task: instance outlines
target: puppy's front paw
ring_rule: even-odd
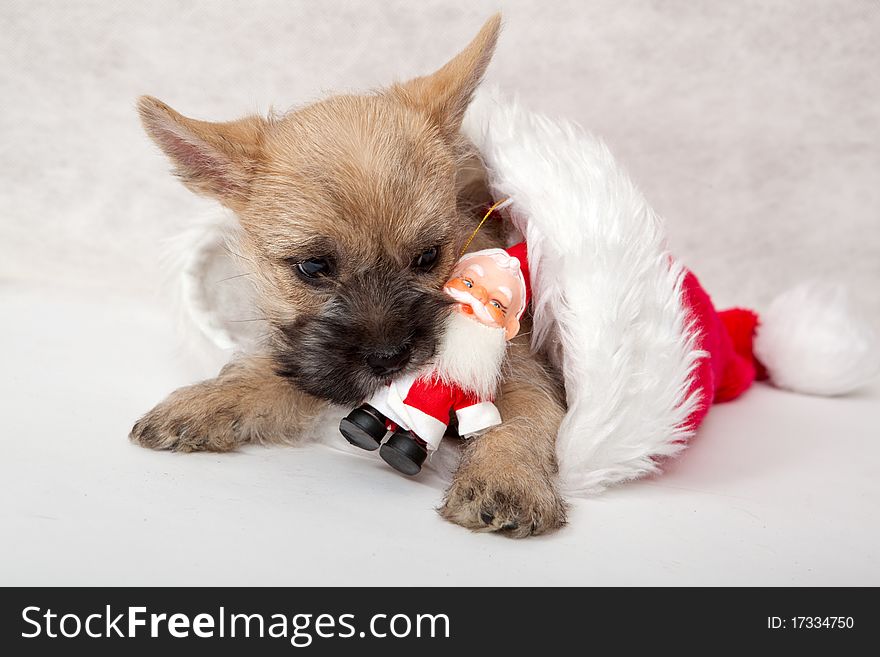
[[[566,523],[566,510],[565,503],[556,491],[552,481],[539,467],[533,469],[510,460],[502,462],[492,459],[484,463],[476,462],[467,463],[458,472],[439,511],[446,519],[470,529],[481,531],[498,531],[507,536],[518,538],[540,534],[557,529]]]
[[[239,421],[229,407],[218,406],[207,383],[177,390],[141,418],[133,427],[129,435],[130,440],[142,446],[154,449],[184,452],[201,451],[231,451],[240,443]]]

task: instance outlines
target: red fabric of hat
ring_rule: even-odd
[[[523,308],[527,307],[531,297],[531,290],[529,270],[527,255],[527,249],[526,242],[524,241],[510,247],[505,250],[510,256],[516,258],[520,264],[520,269],[524,279],[526,294]]]

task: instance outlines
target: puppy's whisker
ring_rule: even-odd
[[[232,323],[241,323],[259,321],[269,322],[270,320],[264,317],[258,317],[260,318],[238,319],[225,320]]]
[[[234,251],[233,251],[225,245],[221,247],[231,255],[251,263],[251,264],[255,264],[253,260]]]
[[[250,272],[243,273],[223,278],[213,282],[213,284],[216,284],[228,281],[242,277],[252,275]]]

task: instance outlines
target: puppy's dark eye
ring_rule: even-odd
[[[329,258],[323,257],[315,257],[299,262],[295,264],[295,269],[300,276],[307,279],[315,279],[327,276],[332,273],[332,264]]]
[[[430,271],[436,263],[439,255],[439,246],[433,246],[419,254],[413,261],[413,268],[419,271],[424,272]]]

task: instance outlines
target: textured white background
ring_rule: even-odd
[[[848,282],[876,320],[880,320],[880,67],[880,3],[874,0],[708,3],[687,1],[601,0],[557,2],[434,1],[210,2],[6,2],[0,7],[0,150],[0,278],[87,283],[141,291],[158,286],[161,239],[176,234],[206,202],[193,197],[169,175],[166,163],[141,132],[132,106],[137,95],[150,92],[186,114],[205,119],[229,119],[248,112],[287,108],[338,90],[367,89],[435,69],[468,41],[489,14],[502,6],[507,24],[487,79],[518,93],[528,105],[574,119],[604,137],[668,223],[672,248],[698,273],[719,303],[763,304],[778,291],[806,277],[834,277]]]

